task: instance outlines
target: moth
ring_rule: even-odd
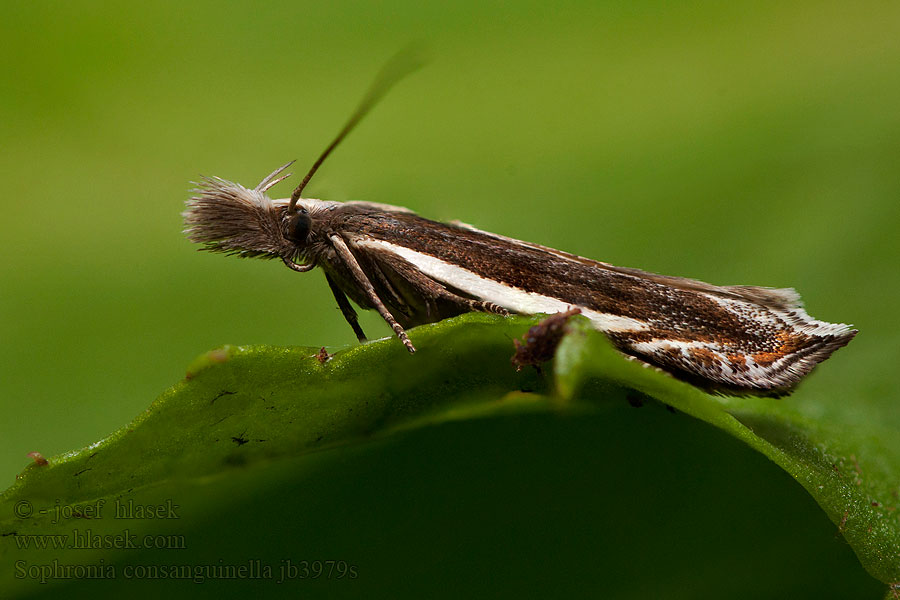
[[[613,265],[535,244],[480,230],[460,222],[444,223],[424,218],[403,207],[360,201],[338,202],[301,197],[304,188],[323,161],[395,81],[406,73],[395,65],[385,69],[348,122],[287,199],[271,199],[266,192],[291,174],[283,174],[293,161],[276,169],[252,189],[217,177],[203,178],[183,213],[187,236],[206,250],[245,257],[279,259],[297,273],[321,268],[342,314],[361,342],[367,340],[350,300],[365,309],[376,309],[410,352],[416,351],[405,329],[472,311],[501,314],[561,313],[576,308],[623,353],[706,389],[733,394],[781,395],[789,391],[818,364],[857,335],[849,326],[816,320],[807,315],[795,290],[748,286],[720,286]]]

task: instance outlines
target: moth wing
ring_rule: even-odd
[[[348,202],[334,203],[337,205],[364,208],[391,213],[416,214],[414,211],[405,207],[380,203],[364,201],[346,201]]]
[[[449,224],[474,232],[548,252],[562,258],[579,262],[611,271],[638,277],[671,287],[734,299],[743,300],[777,310],[788,310],[802,308],[803,304],[799,294],[792,288],[774,288],[758,286],[717,286],[698,280],[680,277],[662,275],[634,268],[617,266],[537,244],[522,241],[482,230],[456,219]]]
[[[857,332],[844,324],[828,323],[811,318],[800,306],[799,296],[793,290],[742,286],[722,287],[691,279],[658,275],[632,268],[618,267],[547,247],[482,231],[463,223],[443,224],[406,219],[377,231],[384,238],[359,240],[360,245],[370,249],[380,248],[403,257],[428,277],[463,291],[471,297],[490,301],[516,313],[561,312],[576,305],[620,350],[698,384],[731,393],[760,393],[778,395],[786,392],[823,359],[851,340]],[[406,236],[402,240],[391,227],[400,227]],[[523,272],[522,265],[529,265],[535,277]]]
[[[721,289],[726,290],[737,297],[774,309],[781,310],[788,310],[803,308],[803,303],[798,293],[792,288],[775,288],[752,286],[726,286]]]

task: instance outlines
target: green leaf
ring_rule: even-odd
[[[615,351],[604,336],[590,327],[584,318],[561,344],[556,356],[557,388],[564,398],[576,397],[580,389],[593,379],[610,381],[632,388],[725,431],[766,456],[797,480],[816,500],[852,547],[867,570],[882,582],[895,585],[900,581],[900,484],[900,446],[897,433],[881,429],[875,424],[867,424],[865,432],[844,428],[839,424],[805,418],[792,409],[790,399],[714,396],[636,362],[613,360]]]
[[[55,563],[103,565],[121,582],[129,566],[135,579],[160,579],[137,569],[195,565],[198,546],[214,553],[208,561],[284,568],[284,552],[296,546],[292,559],[347,558],[348,547],[363,555],[366,578],[329,585],[327,594],[358,594],[364,579],[368,586],[396,580],[387,564],[405,556],[407,570],[425,569],[429,552],[411,542],[424,535],[445,559],[491,561],[490,531],[502,531],[520,550],[540,539],[559,559],[557,576],[597,550],[598,538],[628,522],[625,536],[610,538],[600,546],[629,548],[624,539],[641,539],[643,561],[633,562],[635,550],[609,553],[604,560],[608,569],[641,577],[690,572],[725,589],[765,590],[765,581],[741,581],[735,568],[714,563],[724,551],[702,533],[721,522],[728,531],[765,508],[789,510],[794,528],[817,516],[767,467],[704,421],[763,454],[798,481],[824,510],[869,572],[883,583],[900,581],[896,438],[870,427],[863,433],[805,419],[791,411],[791,399],[720,398],[624,359],[581,318],[575,319],[550,369],[514,371],[510,363],[513,338],[521,336],[537,319],[468,315],[413,330],[414,356],[392,338],[348,349],[321,364],[312,348],[228,347],[206,354],[189,367],[187,378],[167,391],[131,424],[85,449],[52,458],[48,466],[31,465],[0,499],[0,578],[22,592],[42,576],[73,594],[98,582],[47,568]],[[842,552],[819,540],[798,550],[768,523],[758,523],[761,538],[774,544],[766,551],[728,549],[743,561],[767,559],[791,576],[805,562],[820,568]],[[67,551],[21,547],[26,535],[72,534],[74,530],[98,546]],[[113,547],[127,529],[127,535],[150,535],[189,542],[191,553]],[[522,570],[503,565],[498,592],[522,586],[533,592],[548,582],[528,579],[534,568],[526,561]],[[708,558],[696,561],[693,553],[653,561],[655,539],[661,556],[668,556],[671,531],[682,541],[696,535]],[[666,473],[685,465],[713,465],[724,462],[714,478],[696,477],[665,488]],[[626,402],[636,391],[698,419],[672,419],[664,410],[632,410]],[[837,568],[808,589],[866,585]],[[240,554],[225,533],[251,536],[255,555]],[[432,571],[421,570],[419,583],[446,575],[446,565],[435,560]],[[770,495],[712,520],[714,512],[751,500],[759,489]],[[660,454],[682,459],[659,473],[653,470]],[[548,531],[570,531],[565,543],[542,534],[544,523],[555,523]],[[572,525],[571,515],[589,515],[603,526]],[[765,472],[743,489],[742,473]],[[568,589],[553,577],[547,595]],[[474,543],[437,541],[454,533]],[[660,500],[647,493],[661,485],[668,491]],[[730,488],[744,491],[721,502]],[[657,523],[654,513],[674,515]],[[596,531],[578,542],[581,531]]]
[[[169,389],[131,424],[87,448],[55,458],[49,467],[34,466],[2,497],[5,503],[22,497],[54,499],[63,495],[69,504],[109,496],[176,477],[204,477],[220,473],[224,468],[291,456],[381,434],[408,423],[466,417],[470,411],[482,412],[485,402],[527,383],[533,388],[544,386],[533,373],[518,374],[498,357],[510,354],[510,338],[524,329],[522,324],[492,318],[472,320],[467,328],[451,322],[422,330],[416,341],[420,351],[413,357],[403,346],[385,341],[347,349],[321,365],[315,348],[225,347],[199,357],[188,369],[186,379]],[[476,372],[471,365],[482,364],[489,367]],[[538,400],[517,401],[512,404],[530,404]]]

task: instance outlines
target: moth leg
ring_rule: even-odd
[[[504,316],[510,316],[510,311],[501,306],[491,302],[485,301],[480,301],[472,300],[473,306],[473,310],[480,312],[485,312],[497,314]]]
[[[350,325],[356,335],[359,342],[363,342],[367,341],[366,336],[358,322],[358,317],[356,312],[343,292],[337,285],[331,277],[326,272],[326,279],[337,303],[345,319]]]
[[[339,235],[331,234],[329,238],[333,244],[336,251],[348,268],[352,276],[360,286],[370,301],[382,317],[391,327],[395,333],[411,353],[416,352],[414,347],[405,331],[387,309],[376,293],[372,284],[349,249],[346,243]]]
[[[389,264],[391,268],[401,274],[403,278],[414,283],[418,286],[427,290],[434,298],[446,300],[458,306],[464,310],[472,312],[487,312],[506,316],[510,314],[508,310],[492,302],[472,299],[463,297],[448,290],[442,285],[424,274],[412,264],[405,260],[394,256],[383,256],[379,258]]]
[[[378,282],[386,291],[390,295],[389,302],[405,315],[410,315],[409,306],[401,296],[394,286],[385,275],[378,263],[373,261],[368,261],[367,266],[369,270],[377,278]]]

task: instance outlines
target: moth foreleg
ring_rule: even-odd
[[[510,314],[508,310],[492,302],[463,297],[445,288],[442,284],[426,275],[409,262],[399,257],[385,253],[379,256],[379,260],[384,262],[394,271],[401,275],[405,281],[412,283],[415,287],[426,292],[431,299],[447,301],[457,306],[463,311],[472,312],[487,312],[506,316]]]
[[[326,272],[326,279],[337,303],[345,319],[350,325],[356,335],[359,342],[363,342],[367,341],[366,335],[359,324],[357,314],[344,293],[337,285],[331,277]]]
[[[375,291],[374,287],[349,249],[345,241],[338,234],[332,234],[328,236],[338,255],[343,261],[351,274],[372,304],[382,317],[391,327],[395,333],[411,353],[416,351],[403,328],[390,313]]]
[[[379,285],[379,290],[388,295],[385,300],[399,311],[405,315],[410,315],[410,308],[399,292],[383,272],[377,261],[367,261],[366,270],[370,275],[373,285]]]

